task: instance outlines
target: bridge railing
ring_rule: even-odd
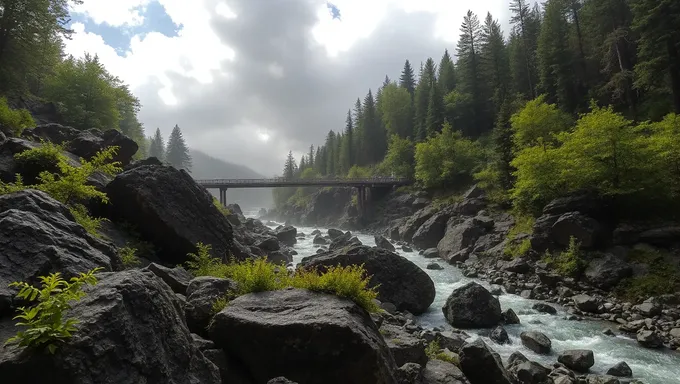
[[[405,184],[410,183],[410,180],[405,178],[385,177],[372,177],[368,178],[325,178],[303,179],[270,178],[266,179],[196,179],[197,184],[211,184],[209,185],[223,184],[294,184],[298,185],[303,184],[310,184],[314,185],[319,184],[358,184],[362,183],[371,184]]]

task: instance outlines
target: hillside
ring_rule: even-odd
[[[191,174],[194,179],[221,178],[264,178],[264,176],[245,166],[224,161],[208,155],[198,150],[190,149],[190,153],[192,158],[192,170]],[[233,189],[228,191],[227,198],[229,203],[237,203],[244,209],[252,208],[257,209],[264,207],[270,207],[273,203],[271,189],[267,188],[260,188],[256,189]],[[217,197],[220,196],[215,189],[210,191]]]

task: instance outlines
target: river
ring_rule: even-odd
[[[606,336],[602,332],[609,327],[616,331],[615,324],[606,322],[566,320],[567,313],[563,307],[550,303],[558,309],[558,315],[541,314],[530,308],[537,300],[529,300],[513,294],[504,294],[498,297],[503,310],[511,307],[520,318],[521,324],[505,326],[512,342],[510,345],[499,345],[481,335],[483,330],[467,330],[472,338],[481,337],[506,360],[513,351],[520,351],[530,359],[549,367],[556,361],[559,352],[570,349],[589,349],[594,351],[595,365],[590,369],[594,373],[604,374],[610,367],[621,361],[625,361],[633,371],[633,377],[647,384],[663,384],[680,383],[680,354],[671,351],[645,349],[639,346],[635,340],[622,336]],[[450,328],[444,318],[441,308],[450,294],[454,289],[471,281],[476,281],[489,289],[489,284],[481,280],[464,277],[459,269],[441,260],[423,258],[416,252],[409,253],[398,250],[398,253],[425,270],[435,283],[436,297],[428,311],[417,318],[423,327],[435,327]],[[552,355],[538,355],[522,345],[519,336],[521,331],[534,330],[545,333],[552,341]],[[295,265],[304,257],[315,254],[318,247],[312,243],[313,237],[309,234],[315,229],[320,229],[325,236],[327,228],[298,227],[298,231],[308,235],[303,239],[299,239],[294,248],[299,254],[293,257]],[[375,246],[373,235],[354,233],[365,245]],[[429,270],[425,268],[428,262],[437,261],[445,269],[439,270]]]

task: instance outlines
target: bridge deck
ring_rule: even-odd
[[[277,178],[269,179],[199,179],[194,181],[207,188],[258,188],[315,186],[324,187],[328,186],[343,187],[385,187],[409,185],[413,182],[408,179],[401,178],[381,177],[375,178],[324,179],[298,179],[290,180]]]

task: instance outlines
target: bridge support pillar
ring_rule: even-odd
[[[360,217],[363,217],[365,212],[365,207],[367,199],[366,198],[366,187],[362,186],[358,186],[360,187],[357,187],[357,206],[359,213]]]
[[[220,196],[219,201],[222,206],[226,207],[227,205],[227,198],[226,196],[227,192],[227,188],[221,188],[219,189],[220,193]]]

